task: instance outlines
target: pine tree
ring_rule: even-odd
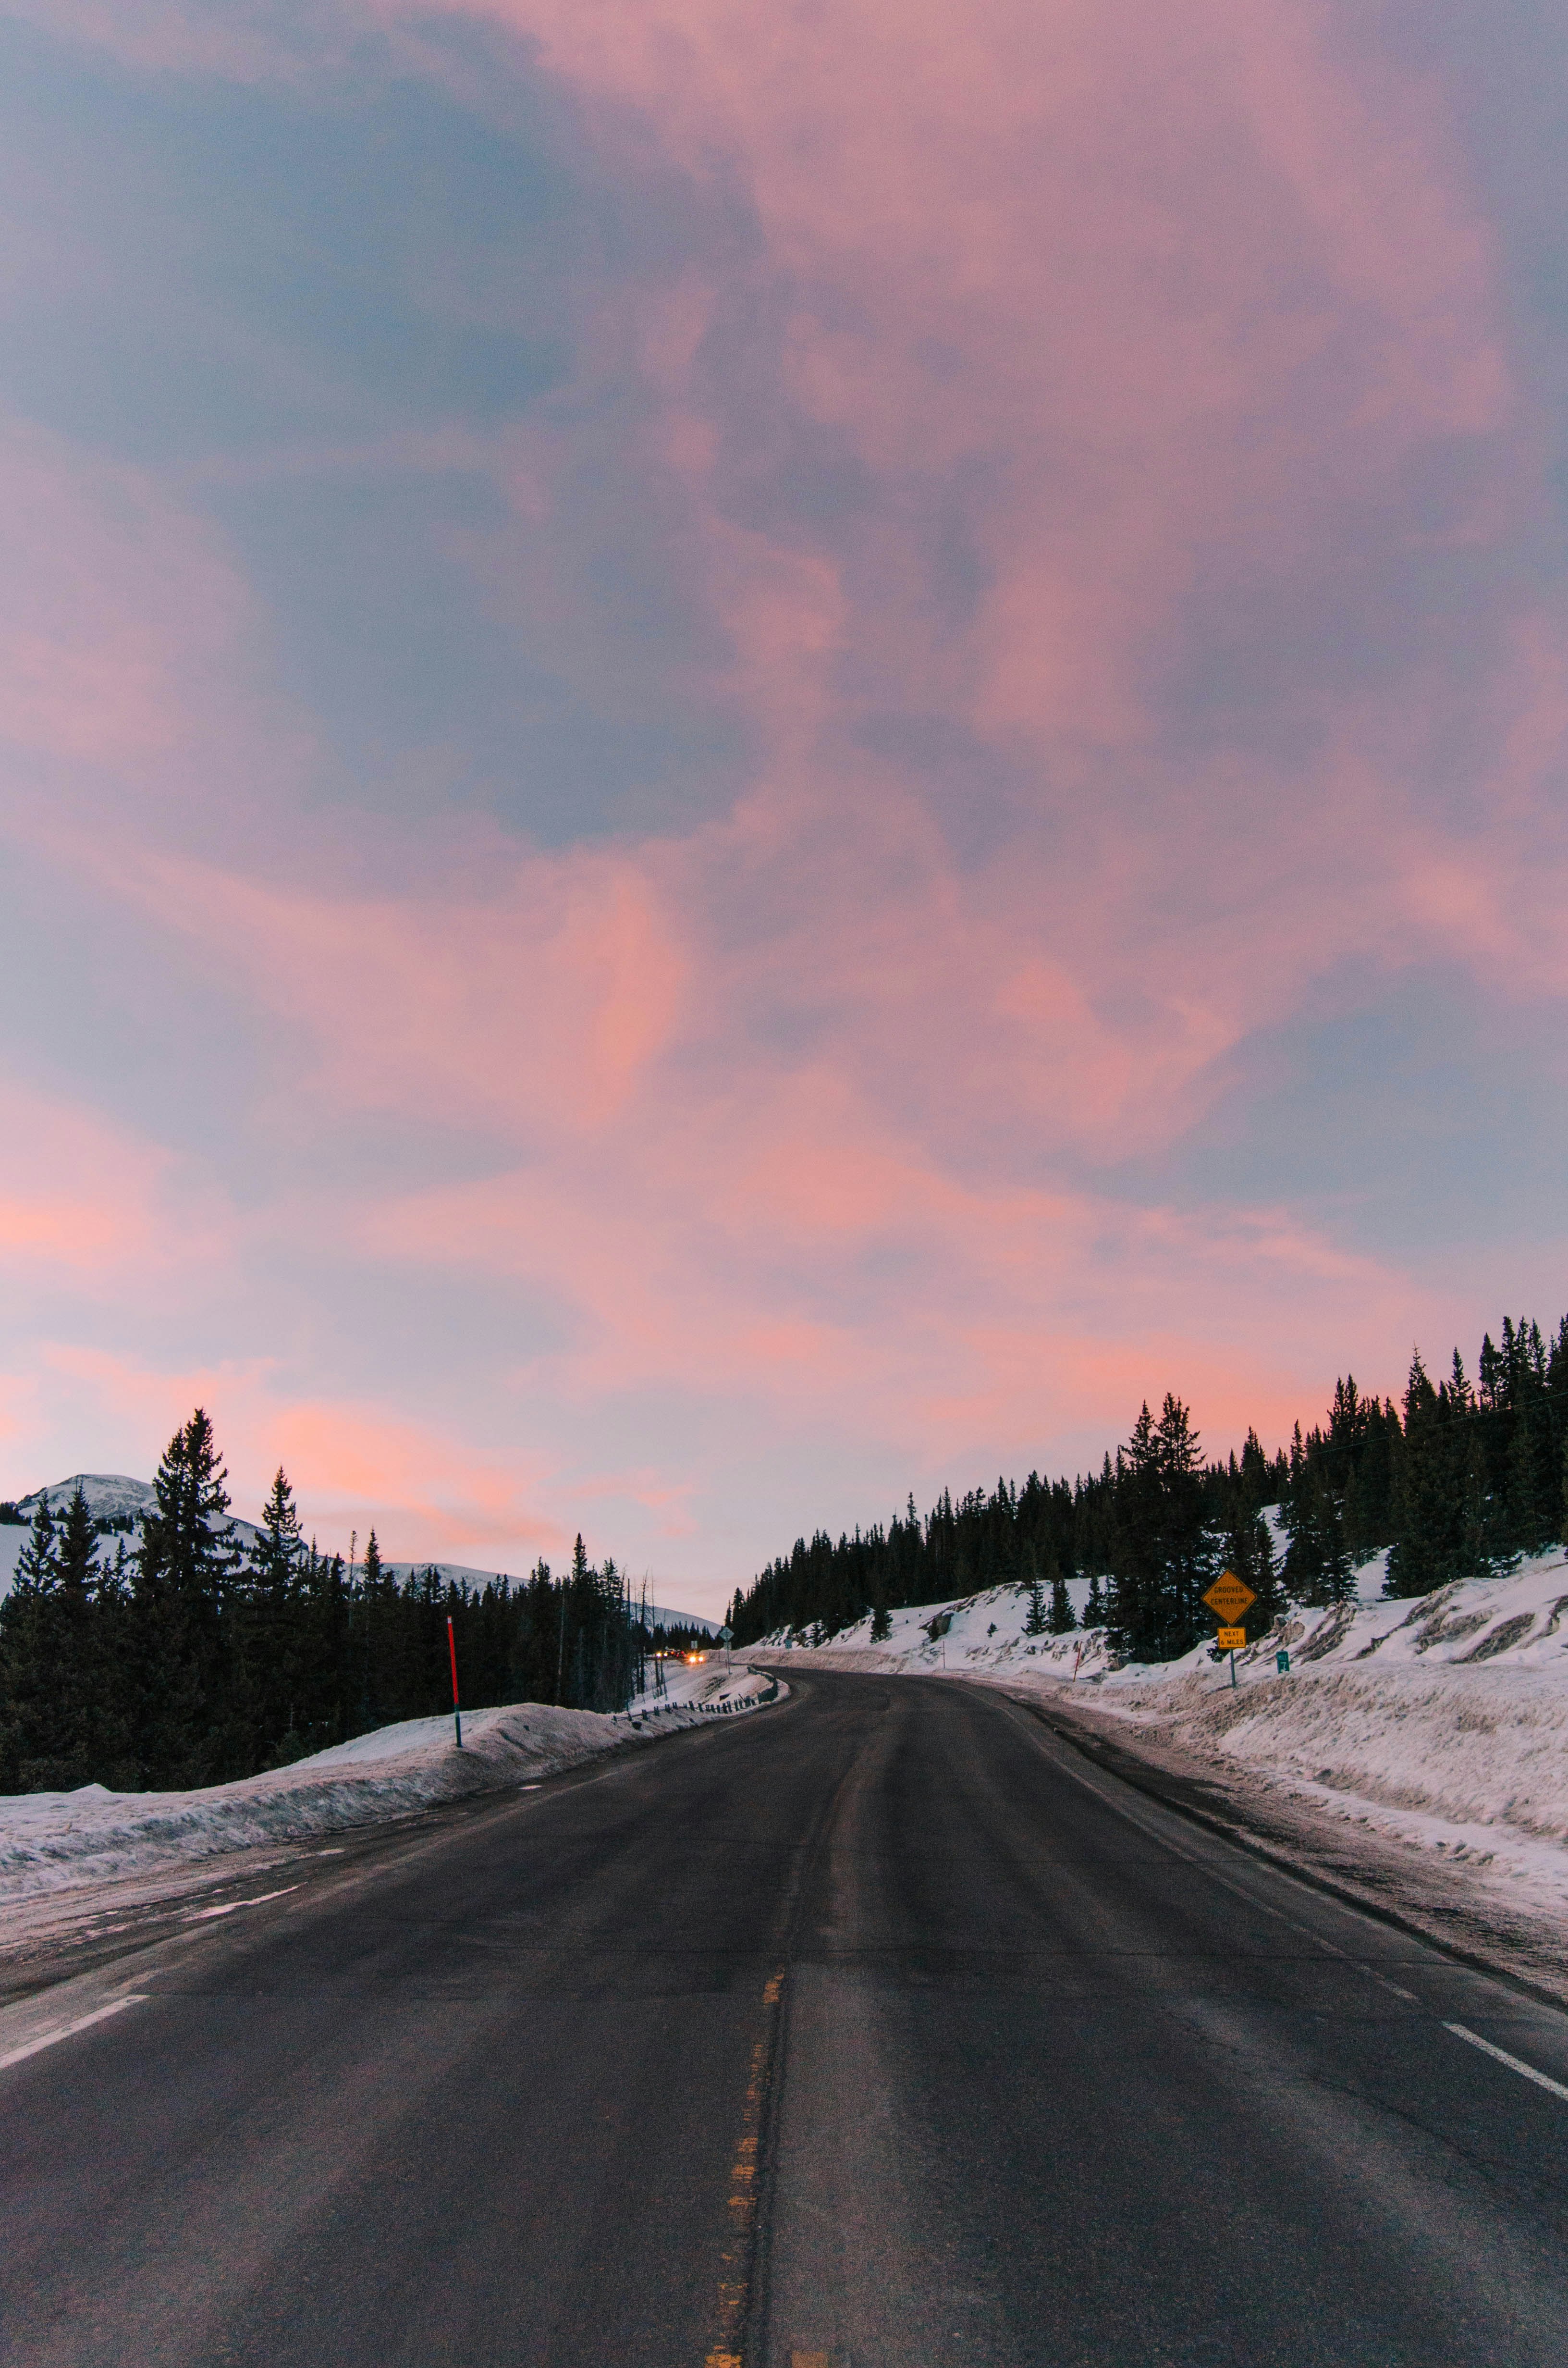
[[[1110,1625],[1117,1652],[1142,1659],[1170,1659],[1189,1649],[1201,1631],[1200,1596],[1217,1568],[1208,1525],[1199,1442],[1184,1403],[1167,1392],[1157,1425],[1145,1403],[1127,1446],[1119,1455],[1112,1557],[1113,1591]]]
[[[102,1593],[98,1535],[79,1480],[58,1531],[58,1581],[47,1603],[47,1627],[52,1661],[52,1687],[58,1713],[48,1764],[35,1769],[36,1780],[50,1789],[65,1790],[105,1778],[124,1758],[126,1736],[108,1630],[113,1605]]]
[[[282,1467],[278,1467],[265,1504],[256,1544],[251,1552],[250,1573],[256,1584],[280,1591],[289,1588],[306,1555],[295,1495]]]
[[[1514,1429],[1506,1462],[1505,1529],[1513,1555],[1533,1555],[1542,1551],[1561,1526],[1553,1483],[1555,1475],[1548,1404],[1540,1387],[1523,1387],[1513,1417]]]
[[[1272,1474],[1255,1428],[1249,1427],[1240,1461],[1239,1478],[1247,1502],[1256,1508],[1260,1508],[1269,1501],[1272,1481]]]
[[[374,1526],[370,1527],[361,1567],[361,1732],[371,1732],[386,1718],[384,1672],[389,1640],[381,1602],[385,1590],[382,1562]]]
[[[1467,1456],[1462,1520],[1460,1566],[1465,1576],[1486,1576],[1496,1566],[1494,1545],[1496,1527],[1484,1444],[1478,1430],[1472,1430]]]
[[[1253,1634],[1265,1634],[1282,1617],[1287,1604],[1269,1527],[1260,1512],[1247,1510],[1243,1504],[1234,1508],[1223,1532],[1221,1558],[1224,1565],[1252,1589],[1256,1601],[1245,1612],[1245,1624]]]
[[[85,1605],[96,1589],[98,1575],[98,1538],[82,1485],[79,1479],[58,1532],[56,1567],[59,1588]]]
[[[891,1636],[891,1616],[886,1601],[879,1600],[874,1606],[869,1641],[874,1643],[886,1642]]]
[[[1390,1555],[1385,1592],[1392,1597],[1420,1597],[1458,1576],[1461,1565],[1462,1485],[1454,1467],[1453,1433],[1447,1390],[1434,1390],[1418,1351],[1414,1355],[1406,1389],[1403,1441],[1397,1479],[1395,1512],[1396,1531]],[[1505,1325],[1506,1346],[1511,1346],[1511,1326]]]
[[[1326,1543],[1324,1534],[1324,1492],[1308,1463],[1303,1459],[1281,1514],[1290,1542],[1284,1558],[1284,1583],[1290,1596],[1299,1602],[1315,1605],[1328,1600],[1324,1589]]]
[[[210,1417],[199,1406],[169,1443],[154,1480],[155,1510],[143,1515],[140,1564],[143,1578],[162,1585],[188,1600],[217,1606],[240,1561],[227,1518],[231,1501],[226,1489],[227,1473],[216,1445]]]
[[[93,1782],[120,1782],[127,1774],[125,1725],[119,1696],[118,1627],[119,1588],[101,1585],[97,1532],[79,1481],[59,1525],[42,1501],[9,1599],[0,1614],[0,1789],[68,1791]]]
[[[1051,1580],[1049,1630],[1055,1636],[1074,1632],[1077,1624],[1073,1610],[1065,1578],[1058,1568]]]
[[[1023,1633],[1027,1635],[1036,1637],[1046,1633],[1047,1622],[1040,1580],[1038,1572],[1031,1579],[1028,1589],[1028,1600]]]
[[[28,1541],[18,1558],[14,1585],[39,1593],[49,1593],[59,1581],[59,1564],[56,1527],[47,1494],[42,1492],[33,1518]]]
[[[53,1790],[49,1772],[58,1729],[60,1685],[51,1615],[59,1587],[59,1561],[55,1524],[46,1492],[40,1496],[8,1595],[0,1605],[0,1793]]]
[[[234,1602],[235,1685],[250,1736],[250,1756],[258,1767],[270,1768],[290,1764],[311,1748],[302,1730],[307,1723],[306,1632],[310,1622],[308,1575],[312,1565],[304,1543],[293,1491],[280,1466],[267,1495],[245,1573],[246,1586]]]
[[[154,1479],[154,1508],[144,1515],[131,1607],[137,1684],[135,1748],[148,1783],[162,1789],[198,1786],[246,1771],[244,1736],[236,1730],[224,1624],[227,1599],[238,1561],[229,1525],[225,1472],[206,1411],[199,1407],[168,1444]]]
[[[1332,1606],[1350,1600],[1356,1593],[1355,1567],[1347,1545],[1341,1502],[1325,1478],[1318,1483],[1316,1526],[1321,1543],[1318,1600]]]

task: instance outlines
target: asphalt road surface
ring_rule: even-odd
[[[918,2368],[1285,2362],[1522,2368],[1568,2358],[1568,2019],[1278,1872],[1096,1767],[1018,1703],[949,1682],[790,1673],[793,1701],[501,1799],[253,1875],[131,1948],[0,2013],[0,2056],[90,2012],[100,2019],[0,2068],[0,2355],[31,2368],[241,2362],[244,2368]]]

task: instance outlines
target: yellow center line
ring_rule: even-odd
[[[755,2235],[756,2164],[762,2112],[776,2030],[774,2019],[781,1998],[783,1970],[768,1978],[761,2000],[769,2016],[767,2027],[752,2046],[741,2124],[730,2174],[729,2211],[732,2248],[721,2257],[728,2276],[721,2278],[718,2289],[718,2322],[715,2341],[705,2356],[704,2368],[744,2368],[740,2344],[750,2293],[753,2242]]]

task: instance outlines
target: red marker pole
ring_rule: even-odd
[[[447,1622],[452,1680],[452,1687],[456,1736],[456,1747],[460,1749],[463,1748],[461,1730],[458,1675],[453,1622],[449,1614]]]

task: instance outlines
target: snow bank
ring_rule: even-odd
[[[1234,1690],[1201,1652],[1161,1673],[1128,1667],[1096,1690],[1101,1707],[1155,1729],[1213,1762],[1247,1767],[1316,1810],[1504,1877],[1560,1914],[1568,1909],[1568,1565],[1557,1549],[1503,1578],[1460,1582],[1413,1601],[1362,1601],[1328,1613],[1298,1613],[1242,1659]],[[1273,1655],[1281,1642],[1290,1649],[1291,1673],[1277,1675]]]
[[[717,1655],[712,1659],[695,1664],[671,1663],[665,1664],[665,1691],[661,1693],[651,1689],[633,1701],[631,1714],[636,1717],[665,1703],[714,1712],[756,1706],[761,1701],[774,1699],[778,1681],[771,1671],[756,1672],[744,1661],[729,1668]]]
[[[1291,1790],[1334,1808],[1416,1813],[1422,1839],[1437,1839],[1456,1855],[1486,1857],[1525,1841],[1568,1845],[1568,1684],[1528,1671],[1440,1668],[1428,1671],[1341,1668],[1259,1688],[1217,1689],[1190,1678],[1176,1690],[1142,1690],[1116,1706],[1149,1712],[1182,1739],[1290,1782]],[[1568,1896],[1568,1853],[1560,1870]]]
[[[227,1784],[190,1792],[116,1793],[96,1784],[72,1792],[0,1797],[0,1903],[153,1871],[266,1844],[292,1843],[415,1813],[441,1802],[534,1782],[615,1747],[628,1748],[774,1700],[784,1688],[744,1668],[689,1672],[707,1680],[678,1702],[634,1703],[631,1713],[611,1716],[526,1703],[464,1713],[464,1750],[456,1750],[450,1714],[404,1722],[364,1735],[284,1769]]]
[[[1206,1645],[1172,1664],[1117,1666],[1100,1632],[1031,1639],[1024,1632],[1028,1595],[1015,1588],[892,1614],[892,1636],[873,1648],[866,1620],[824,1646],[775,1646],[770,1662],[802,1654],[827,1666],[962,1676],[1078,1697],[1221,1766],[1245,1767],[1315,1809],[1486,1870],[1562,1913],[1568,1904],[1568,1563],[1559,1547],[1503,1577],[1460,1582],[1416,1600],[1389,1600],[1369,1592],[1382,1578],[1383,1557],[1358,1576],[1366,1594],[1331,1611],[1299,1609],[1236,1659],[1237,1685]],[[1291,1672],[1278,1675],[1275,1653],[1287,1646]],[[1087,1586],[1074,1583],[1077,1610]]]

